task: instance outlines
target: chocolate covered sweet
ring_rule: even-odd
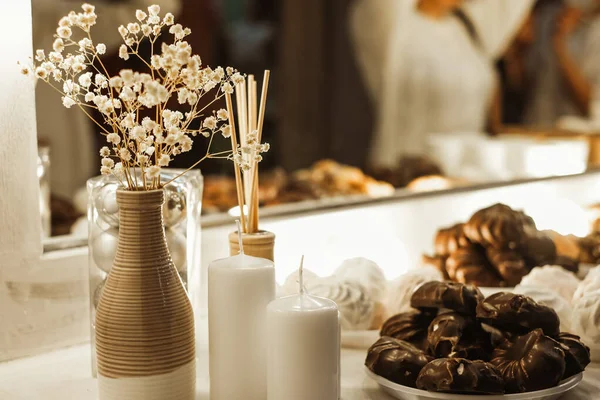
[[[547,306],[553,309],[557,314],[559,318],[561,331],[571,331],[571,318],[573,310],[571,304],[558,293],[550,287],[544,286],[531,286],[520,284],[514,288],[513,293],[520,294],[530,297],[539,304]]]
[[[550,336],[558,336],[560,323],[556,312],[549,307],[538,304],[532,298],[523,295],[501,292],[491,295],[477,305],[476,316],[480,321],[511,333],[522,334],[538,328],[542,329],[544,333]]]
[[[409,343],[389,337],[382,337],[369,348],[365,364],[372,372],[391,381],[405,386],[416,387],[416,381],[420,371],[432,358],[419,349]]]
[[[413,310],[395,315],[388,319],[383,325],[380,332],[380,336],[386,336],[407,342],[422,350],[427,350],[427,331],[431,322],[435,317],[435,313],[428,313],[417,310]]]
[[[557,256],[556,246],[551,238],[546,234],[542,232],[539,232],[531,236],[528,236],[523,243],[522,249],[523,256],[529,268],[532,268],[538,266],[551,265],[555,263]]]
[[[411,307],[421,309],[439,309],[444,308],[468,315],[474,315],[478,302],[482,300],[483,296],[477,287],[465,285],[460,283],[448,282],[431,281],[423,284],[415,290],[411,298]]]
[[[460,223],[447,228],[440,229],[436,234],[434,241],[436,254],[440,256],[447,256],[459,249],[470,245],[471,243],[464,233],[463,228],[464,224]]]
[[[490,246],[486,251],[487,256],[491,264],[508,286],[514,286],[518,284],[524,276],[529,273],[529,268],[526,266],[525,259],[516,251],[508,249],[504,249],[500,250]]]
[[[491,246],[500,249],[515,249],[523,243],[527,236],[527,230],[532,229],[532,220],[524,215],[522,212],[518,212],[503,204],[497,204],[480,210],[475,213],[464,226],[464,232],[468,239],[483,246],[487,247]]]
[[[565,256],[561,255],[557,255],[557,256],[553,264],[560,266],[566,270],[574,273],[578,273],[579,269],[579,261],[575,259]]]
[[[557,341],[564,345],[563,349],[565,352],[565,359],[566,367],[562,379],[565,379],[584,371],[585,367],[591,362],[590,357],[590,349],[581,341],[579,336],[565,332],[559,334]]]
[[[470,245],[459,249],[452,253],[446,260],[446,270],[450,279],[456,282],[486,287],[495,287],[500,286],[501,282],[500,278],[491,267],[488,262],[482,249],[475,245]]]
[[[578,238],[577,241],[580,249],[579,260],[580,262],[588,264],[598,264],[600,261],[600,234],[595,232],[583,238]]]
[[[504,340],[504,342],[494,349],[491,362],[500,372],[504,380],[506,393],[516,393],[540,390],[556,386],[563,377],[565,370],[565,353],[562,345],[553,339],[545,335],[541,329],[535,329],[527,334]]]
[[[429,353],[438,358],[448,357],[487,360],[491,351],[491,340],[488,333],[482,330],[481,326],[474,318],[454,312],[447,312],[439,315],[434,319],[429,326],[427,334],[427,340],[429,347]]]
[[[500,373],[495,367],[488,363],[481,361],[475,361],[459,358],[441,358],[432,361],[423,367],[417,379],[417,387],[428,391],[443,392],[451,392],[475,394],[500,394],[504,393],[504,382]]]

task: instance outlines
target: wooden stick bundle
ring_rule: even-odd
[[[241,147],[247,145],[249,136],[255,132],[258,143],[261,143],[270,73],[267,69],[264,74],[259,109],[257,99],[257,84],[253,75],[249,75],[246,81],[236,85],[236,104]],[[243,177],[239,166],[235,164],[236,185],[238,201],[242,229],[244,233],[257,233],[259,229],[259,184],[258,163],[254,160],[244,160],[250,162],[251,166],[250,170],[243,172]],[[236,136],[234,113],[231,97],[228,93],[226,97],[231,131],[232,148],[237,152],[238,144]],[[245,215],[245,205],[247,205],[248,219]]]

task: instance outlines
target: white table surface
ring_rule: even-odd
[[[96,382],[90,375],[90,345],[82,345],[33,357],[0,364],[0,400],[62,400],[66,399],[89,400],[98,400]],[[342,350],[342,400],[391,400],[392,398],[378,389],[375,383],[366,376],[363,369],[366,350]],[[561,400],[600,399],[600,364],[591,364],[585,372],[583,382],[571,392],[563,396]],[[198,360],[197,400],[209,400],[207,352],[200,352]]]

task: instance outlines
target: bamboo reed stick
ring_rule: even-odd
[[[236,184],[238,203],[240,211],[240,219],[242,228],[244,232],[248,231],[246,224],[246,220],[244,212],[244,195],[243,197],[244,189],[241,174],[240,167],[234,161],[234,168]],[[230,94],[226,92],[226,104],[228,112],[229,118],[229,123],[231,131],[231,136],[232,148],[235,154],[237,151],[237,142],[235,126],[235,120],[234,116],[232,100]]]
[[[259,223],[259,184],[258,165],[255,164],[252,175],[252,191],[249,206],[249,229],[253,232],[257,232]],[[260,103],[260,108],[257,120],[257,137],[259,144],[262,139],[262,129],[263,129],[266,104],[270,74],[269,69],[264,72]]]
[[[241,118],[238,122],[240,129],[240,144],[245,147],[248,143],[248,135],[250,134],[249,127],[248,94],[247,84],[244,80],[240,85],[239,89],[240,93],[240,103],[237,104],[239,111],[240,109]],[[244,185],[244,194],[245,202],[250,208],[252,185],[252,177],[250,173],[245,172],[242,177]],[[242,156],[246,162],[250,161],[247,154]]]

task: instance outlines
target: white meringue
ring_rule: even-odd
[[[600,290],[596,290],[585,294],[573,304],[573,310],[571,322],[574,332],[584,338],[596,343],[600,343]]]
[[[338,279],[358,282],[364,286],[369,292],[372,299],[378,302],[382,302],[386,296],[387,282],[383,270],[374,262],[366,258],[358,257],[345,260],[336,270],[334,274]]]
[[[588,272],[584,279],[585,280],[592,279],[596,277],[600,277],[600,265],[597,266],[592,268],[588,270]]]
[[[579,284],[573,296],[572,301],[573,303],[577,301],[581,298],[586,294],[600,289],[600,275],[595,275],[597,276],[587,277],[582,281]]]
[[[570,302],[580,282],[580,280],[571,272],[560,266],[545,266],[543,267],[536,267],[527,275],[522,279],[520,285],[525,286],[542,287],[552,289],[560,295],[566,300]]]
[[[443,277],[439,270],[433,267],[427,266],[423,266],[409,271],[388,284],[388,293],[385,304],[389,316],[412,310],[410,304],[410,300],[414,291],[422,284],[429,281],[443,281]]]
[[[312,282],[308,290],[311,295],[328,298],[336,303],[338,307],[340,315],[340,322],[342,330],[369,330],[375,318],[376,308],[375,301],[370,297],[366,288],[357,282],[351,281],[342,281],[332,278],[326,278],[317,280]]]
[[[549,288],[537,286],[528,286],[520,284],[514,288],[513,293],[520,294],[530,297],[538,303],[551,308],[555,310],[560,320],[560,329],[564,332],[571,332],[571,323],[572,307],[570,303],[556,292]]]

